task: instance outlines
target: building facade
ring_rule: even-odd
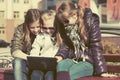
[[[112,5],[112,1],[115,1],[113,0],[0,0],[0,39],[2,39],[8,42],[10,42],[13,36],[14,31],[15,27],[16,27],[24,21],[24,15],[26,14],[27,10],[33,8],[37,8],[41,10],[53,9],[57,10],[56,9],[60,6],[61,2],[70,1],[76,2],[81,5],[86,7],[90,7],[94,13],[98,14],[99,15],[101,24],[106,24],[114,22],[120,23],[119,20],[120,22],[120,8],[116,10],[118,12],[115,12],[113,16],[114,16],[114,20],[110,18],[109,18],[108,14],[113,12],[109,12],[107,11],[112,11],[114,10],[114,5],[113,3],[113,8],[111,8],[110,4],[111,5]],[[119,6],[120,0],[115,0],[119,2],[116,2],[117,7]],[[115,17],[117,14],[117,18]],[[113,10],[109,10],[112,9],[113,9]]]
[[[25,15],[27,10],[31,8],[38,8],[38,7],[40,0],[0,0],[0,39],[2,39],[8,42],[10,42],[12,38],[14,31],[15,27],[22,23],[24,20],[24,15]]]

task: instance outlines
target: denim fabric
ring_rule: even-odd
[[[54,80],[54,72],[53,71],[49,71],[45,73],[45,80]]]
[[[51,71],[43,72],[39,70],[32,70],[34,71],[29,70],[27,61],[19,58],[15,58],[13,62],[14,75],[14,79],[17,80],[54,80],[54,71]]]
[[[33,72],[32,70],[32,73],[30,77],[31,79],[29,80],[43,80],[44,76],[43,78],[44,74],[42,71],[38,70],[34,70]]]
[[[58,63],[57,68],[57,72],[66,71],[68,71],[71,78],[71,80],[74,80],[81,77],[88,76],[92,75],[93,73],[93,65],[91,63],[83,61],[81,61],[77,63],[76,63],[71,59],[66,59]]]
[[[13,62],[14,76],[15,80],[28,80],[28,76],[27,78],[28,74],[29,76],[28,71],[29,73],[26,60],[21,59],[19,58],[15,58]]]

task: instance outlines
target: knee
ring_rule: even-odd
[[[71,60],[72,59],[67,59],[60,61],[57,65],[57,71],[68,71],[69,67],[73,64]]]
[[[34,79],[41,80],[43,79],[43,75],[44,75],[42,71],[36,70],[34,70],[31,75],[31,79],[36,80]]]
[[[48,71],[45,76],[45,80],[53,80],[54,78],[54,72],[52,71]]]

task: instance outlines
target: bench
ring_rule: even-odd
[[[11,68],[0,68],[0,80],[14,80],[13,71],[13,69]]]
[[[0,80],[14,80],[13,75],[13,70],[10,68],[0,68]],[[77,79],[78,80],[120,80],[120,76],[116,77],[106,78],[94,76],[87,76],[89,77],[85,77]],[[113,63],[117,62],[120,62],[120,54],[104,54],[104,55],[106,62],[115,62]],[[120,64],[118,65],[107,64],[109,74],[110,73],[119,73],[120,75]]]
[[[117,64],[113,64],[115,65],[107,63],[108,73],[119,73],[119,76],[117,77],[108,77],[110,78],[106,77],[108,78],[103,77],[93,76],[83,77],[76,80],[120,80],[120,67],[120,63],[119,64],[119,65]],[[113,63],[120,62],[120,56],[120,54],[104,54],[104,55],[106,62],[113,62]]]

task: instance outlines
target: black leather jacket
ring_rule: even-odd
[[[101,42],[101,34],[99,24],[99,17],[95,14],[92,13],[90,9],[87,8],[85,11],[85,18],[84,16],[85,27],[87,28],[86,32],[87,31],[88,42],[87,40],[86,45],[89,48],[86,48],[84,54],[86,58],[86,62],[87,61],[93,64],[94,68],[94,72],[98,75],[102,73],[107,72],[107,69],[105,60],[102,54],[103,54],[103,48]],[[61,36],[63,40],[63,43],[59,49],[56,55],[57,56],[61,56],[64,58],[62,59],[70,58],[71,58],[71,59],[75,57],[74,50],[69,47],[67,47],[71,45],[68,39],[65,35],[64,32],[65,34],[64,30],[59,30]],[[63,27],[62,25],[59,27]]]

